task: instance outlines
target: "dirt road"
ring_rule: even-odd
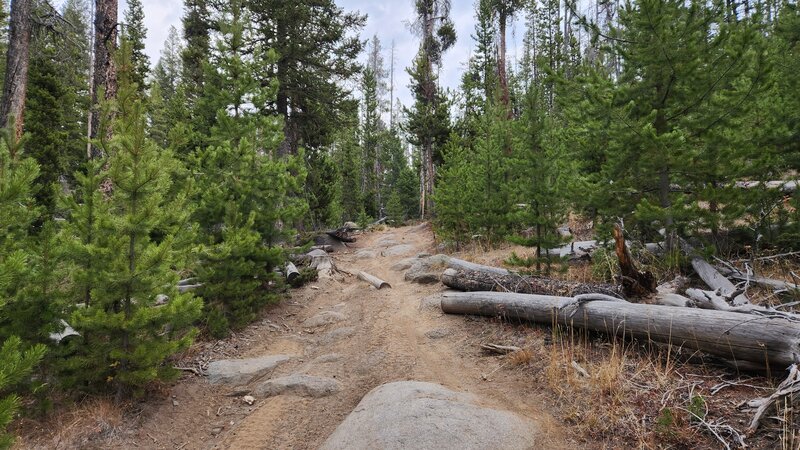
[[[318,447],[371,389],[388,382],[406,380],[436,382],[452,390],[473,393],[484,406],[509,410],[540,422],[543,432],[541,448],[559,448],[565,446],[561,429],[542,409],[546,401],[538,389],[520,373],[506,370],[494,371],[502,364],[499,359],[481,354],[474,344],[474,329],[464,317],[442,315],[436,300],[444,288],[440,284],[422,285],[405,282],[403,271],[393,270],[392,266],[402,260],[433,249],[433,235],[425,225],[365,234],[347,251],[334,254],[337,266],[345,269],[366,271],[389,282],[393,288],[378,290],[350,275],[343,276],[341,280],[321,280],[294,291],[290,299],[266,313],[263,319],[223,345],[205,344],[198,352],[215,351],[215,358],[230,357],[242,358],[270,355],[295,355],[291,361],[278,367],[272,377],[297,373],[335,378],[342,388],[336,394],[322,398],[279,395],[248,405],[228,386],[210,385],[204,377],[188,375],[161,399],[147,402],[140,416],[141,424],[124,442],[142,448],[312,449]],[[335,311],[340,321],[319,327],[303,327],[303,321],[325,311]]]

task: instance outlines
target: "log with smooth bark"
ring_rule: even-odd
[[[373,286],[378,290],[385,287],[391,288],[391,285],[387,282],[372,275],[362,271],[357,272],[357,277],[362,280],[365,281]]]
[[[301,275],[299,271],[295,265],[291,262],[287,262],[285,267],[285,271],[287,282],[291,283],[295,280]]]
[[[485,291],[508,292],[531,294],[570,296],[588,293],[601,293],[614,296],[622,297],[621,289],[617,286],[605,284],[596,284],[567,281],[538,276],[531,276],[509,273],[504,275],[479,268],[473,270],[448,268],[442,275],[441,279],[442,283],[451,288],[463,291]]]
[[[630,303],[609,297],[606,301],[592,301],[592,296],[565,297],[489,292],[473,292],[469,293],[445,293],[440,306],[445,313],[493,316],[500,316],[546,324],[560,324],[614,335],[639,338],[657,343],[664,343],[697,350],[729,360],[746,361],[779,367],[785,367],[800,360],[800,324],[782,317],[758,317],[728,312]]]

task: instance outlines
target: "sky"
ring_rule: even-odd
[[[409,105],[412,101],[408,86],[410,80],[404,68],[410,66],[419,46],[419,40],[409,29],[408,23],[414,20],[413,0],[336,0],[336,3],[347,11],[357,10],[368,16],[367,23],[361,33],[361,37],[366,40],[377,34],[384,48],[384,60],[389,70],[391,42],[395,42],[395,96],[405,105]],[[460,79],[474,44],[471,36],[474,32],[474,9],[472,0],[452,0],[451,17],[456,27],[457,42],[444,56],[440,82],[443,87],[456,88],[460,83]],[[152,65],[158,60],[162,46],[167,37],[170,26],[181,29],[182,0],[142,0],[145,16],[145,24],[148,30],[146,44],[146,52],[150,57]],[[510,60],[514,59],[517,49],[521,52],[522,35],[524,31],[518,20],[508,31],[508,55]],[[120,0],[120,21],[127,6],[125,0]]]

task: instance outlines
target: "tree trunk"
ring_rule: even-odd
[[[98,108],[100,101],[99,95],[102,91],[104,100],[115,98],[117,93],[117,73],[112,53],[117,49],[118,19],[118,0],[96,0],[94,24],[95,31],[94,46],[94,62],[92,84],[92,106],[95,110],[91,120],[91,139],[101,138],[106,139],[110,138],[111,132],[110,124],[106,122],[106,130],[100,130],[100,112]],[[93,158],[102,157],[102,150],[93,144],[91,153]],[[110,120],[114,118],[104,118]],[[100,135],[105,132],[105,136]]]
[[[9,31],[9,40],[6,58],[6,71],[2,99],[0,103],[0,127],[4,128],[13,122],[15,129],[15,135],[18,140],[22,135],[25,103],[28,77],[30,44],[32,31],[31,12],[32,0],[12,0],[11,5]]]
[[[800,324],[787,319],[778,317],[755,321],[753,316],[737,313],[630,303],[622,301],[592,301],[592,294],[575,298],[565,297],[486,292],[469,293],[446,293],[440,306],[445,313],[496,316],[526,320],[544,324],[559,324],[628,337],[633,337],[658,343],[664,343],[701,351],[729,360],[746,361],[783,368],[796,362],[800,354]]]
[[[621,226],[615,223],[613,231],[613,235],[615,242],[615,250],[619,262],[621,274],[621,283],[626,295],[636,297],[642,297],[656,292],[656,280],[652,273],[639,270],[628,249]]]
[[[458,269],[448,268],[442,275],[441,279],[442,283],[451,288],[463,291],[489,291],[547,295],[570,296],[591,293],[599,293],[622,298],[621,289],[617,286],[602,284],[595,284],[561,280],[538,276],[528,276],[510,273],[505,275],[480,270]]]
[[[511,119],[511,111],[509,105],[510,99],[506,68],[506,42],[507,14],[505,11],[501,11],[499,15],[499,29],[500,33],[499,40],[498,73],[498,77],[501,90],[501,100],[507,111],[508,118]]]

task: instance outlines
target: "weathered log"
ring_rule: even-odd
[[[678,307],[695,307],[693,301],[682,294],[686,289],[689,283],[688,279],[679,275],[673,280],[662,284],[656,287],[656,294],[653,298],[653,303],[658,305]]]
[[[523,350],[519,347],[515,346],[509,346],[489,343],[487,344],[483,344],[479,347],[487,352],[505,355],[506,354],[517,352]]]
[[[379,290],[384,287],[391,288],[391,285],[387,282],[363,271],[359,271],[357,275],[358,278],[370,284]]]
[[[489,291],[547,295],[573,296],[588,293],[601,293],[622,298],[622,293],[620,287],[607,284],[592,284],[561,280],[538,276],[529,276],[510,273],[504,275],[487,271],[483,269],[477,270],[447,268],[441,277],[442,283],[451,288],[463,291]]]
[[[543,254],[546,253],[551,256],[562,257],[570,257],[570,259],[578,259],[589,256],[598,248],[601,247],[600,242],[596,240],[589,240],[585,241],[574,241],[559,247],[543,250]],[[644,243],[644,249],[652,253],[659,253],[663,251],[664,247],[663,243]],[[634,243],[626,240],[626,244],[630,247],[634,247]]]
[[[337,270],[332,258],[325,251],[317,249],[318,250],[313,250],[306,255],[310,260],[309,266],[312,268],[317,270],[319,278],[331,278]]]
[[[471,270],[501,275],[508,275],[512,273],[508,270],[503,268],[483,265],[455,258],[449,258],[447,265],[450,268],[456,269]]]
[[[446,293],[440,304],[444,313],[496,316],[526,320],[544,324],[560,324],[609,334],[636,338],[694,349],[726,359],[749,361],[756,363],[785,367],[800,360],[800,324],[782,317],[755,317],[729,312],[628,303],[622,300],[610,298],[614,302],[582,300],[592,296],[566,297],[487,292]]]
[[[627,296],[642,297],[656,292],[656,280],[651,272],[642,271],[637,268],[636,264],[631,255],[624,238],[623,230],[619,224],[614,224],[613,235],[615,242],[615,250],[621,270],[621,281],[624,291]]]
[[[717,267],[720,273],[727,277],[742,281],[755,283],[772,289],[776,291],[800,291],[800,285],[780,280],[773,279],[755,275],[750,275],[737,270],[725,267]]]
[[[698,275],[712,290],[719,291],[724,296],[730,296],[737,291],[732,282],[725,277],[710,264],[697,254],[695,250],[684,240],[680,240],[681,247],[682,251],[690,257],[692,266]],[[732,298],[733,306],[739,306],[751,303],[745,294],[741,292]]]
[[[330,253],[334,252],[334,247],[331,245],[317,245],[310,247],[309,251],[319,249],[324,251],[328,253]]]
[[[291,283],[297,279],[301,275],[298,269],[291,261],[286,263],[285,270],[286,278],[289,283]]]

